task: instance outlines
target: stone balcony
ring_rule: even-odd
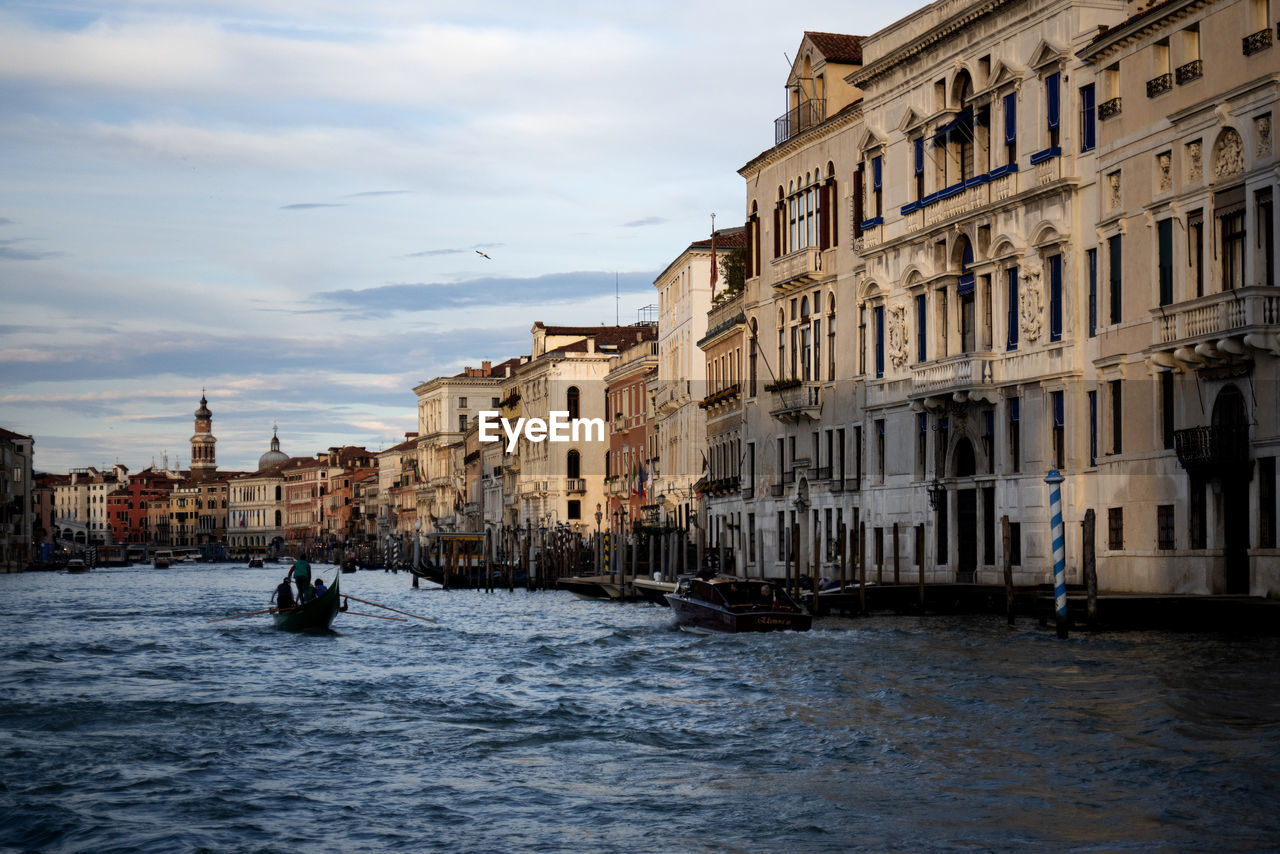
[[[570,494],[580,494],[586,492],[586,480],[583,478],[567,478],[567,492]]]
[[[915,400],[926,400],[930,398],[946,398],[959,403],[973,398],[985,398],[994,394],[996,375],[996,354],[989,352],[957,355],[911,366],[911,385],[909,397]]]
[[[1248,287],[1223,292],[1151,310],[1154,322],[1153,362],[1171,368],[1177,363],[1197,368],[1223,363],[1244,355],[1249,348],[1280,354],[1280,293],[1269,287]]]
[[[772,282],[774,288],[784,291],[814,283],[823,275],[823,264],[822,251],[816,247],[808,247],[787,254],[775,259],[771,262]]]
[[[680,380],[670,380],[660,383],[654,395],[654,408],[660,414],[669,415],[691,400],[690,381],[682,379]]]
[[[774,418],[789,423],[797,423],[803,420],[815,421],[820,418],[822,403],[821,395],[822,389],[818,382],[807,381],[795,385],[787,384],[772,391],[774,402],[769,411]]]

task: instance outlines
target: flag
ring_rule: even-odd
[[[634,462],[629,473],[630,491],[633,495],[639,495],[638,467]]]
[[[648,474],[643,464],[641,462],[639,469],[639,489],[638,494],[641,499],[645,498],[647,479],[648,481]]]

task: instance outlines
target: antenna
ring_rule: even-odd
[[[615,270],[615,326],[620,326],[620,300],[618,278],[618,272]]]

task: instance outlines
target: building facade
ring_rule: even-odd
[[[35,476],[33,468],[34,438],[0,428],[0,572],[12,572],[24,570],[28,562],[34,559],[32,548],[35,525]]]

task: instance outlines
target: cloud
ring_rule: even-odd
[[[20,248],[17,244],[28,241],[20,239],[0,240],[0,260],[14,260],[23,261],[40,260],[59,257],[65,253],[54,251],[39,251]]]
[[[346,207],[346,204],[336,203],[297,203],[281,206],[279,210],[302,210],[322,208]]]
[[[659,225],[666,223],[666,219],[662,217],[652,216],[647,217],[625,223],[624,226],[629,228]]]
[[[355,310],[372,317],[407,311],[434,311],[476,306],[523,306],[574,302],[614,295],[615,290],[629,294],[650,291],[656,273],[565,272],[528,278],[502,277],[476,278],[454,283],[396,283],[362,289],[344,289],[317,293],[311,298],[314,303],[335,305],[335,310]]]
[[[0,217],[0,226],[10,225],[15,224],[13,220],[5,217]]]
[[[383,190],[381,191],[365,191],[349,194],[343,198],[356,198],[414,194],[413,190]]]
[[[435,249],[431,250],[426,250],[409,254],[403,257],[413,258],[416,257],[429,257],[444,256],[458,254],[463,254],[474,251],[470,249]]]

